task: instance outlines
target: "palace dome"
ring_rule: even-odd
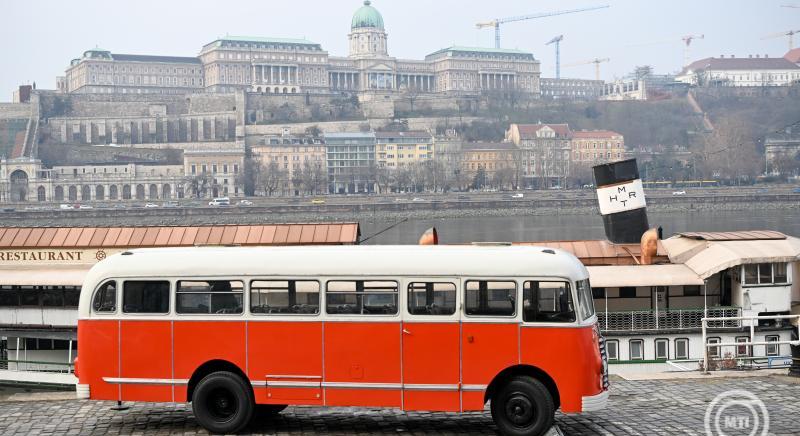
[[[351,23],[351,30],[359,28],[376,28],[384,30],[384,25],[382,17],[378,10],[373,7],[370,0],[364,0],[364,5],[354,13]]]

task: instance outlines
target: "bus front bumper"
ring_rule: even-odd
[[[582,396],[582,412],[588,412],[597,411],[605,409],[608,399],[609,394],[609,390],[606,390],[594,396]]]

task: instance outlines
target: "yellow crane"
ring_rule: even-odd
[[[606,62],[610,62],[610,58],[595,58],[595,59],[577,62],[563,65],[564,68],[578,66],[582,65],[595,64],[596,80],[600,80],[600,64]]]
[[[767,39],[771,39],[786,36],[788,36],[788,42],[789,50],[792,50],[794,48],[793,43],[793,36],[796,34],[800,34],[800,30],[791,30],[787,31],[779,32],[768,35],[761,38],[763,40]]]
[[[527,15],[499,18],[488,21],[476,23],[476,28],[481,29],[491,27],[495,28],[495,48],[500,48],[500,25],[506,23],[554,16],[581,12],[607,8],[609,8],[609,5],[602,5],[593,7],[577,9],[557,11]]]

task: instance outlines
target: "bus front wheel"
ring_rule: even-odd
[[[232,372],[220,371],[205,376],[197,385],[192,396],[193,412],[199,424],[212,433],[236,433],[248,424],[253,414],[254,402],[252,391],[242,378]]]
[[[544,435],[553,425],[555,409],[553,398],[547,388],[541,382],[531,377],[517,376],[512,378],[503,386],[495,392],[491,399],[491,411],[493,419],[501,434],[508,436],[535,436]]]

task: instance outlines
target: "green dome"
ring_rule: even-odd
[[[381,15],[371,4],[370,0],[364,0],[364,5],[356,11],[352,18],[351,29],[364,28],[378,28],[382,30],[384,29],[384,23]]]

